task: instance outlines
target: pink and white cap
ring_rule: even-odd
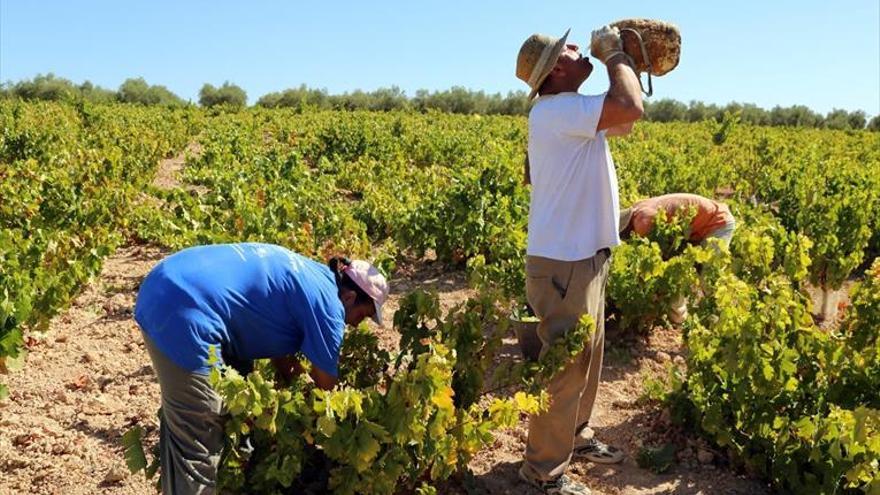
[[[361,260],[353,260],[350,265],[345,268],[343,272],[368,295],[373,299],[375,306],[375,312],[373,319],[378,325],[382,326],[382,314],[381,310],[383,305],[387,299],[389,292],[389,286],[384,276],[380,273],[378,269],[368,262]]]

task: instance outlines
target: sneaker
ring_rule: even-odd
[[[583,459],[600,464],[615,464],[621,462],[624,457],[623,452],[617,448],[606,444],[594,438],[591,438],[583,444],[575,447],[572,454],[574,458]]]
[[[590,489],[583,485],[572,480],[564,474],[553,480],[539,480],[531,478],[524,470],[524,464],[519,470],[519,475],[522,480],[535,487],[543,493],[549,495],[591,495]]]
[[[688,316],[688,312],[687,299],[683,297],[678,297],[672,304],[667,316],[675,324],[682,324]]]

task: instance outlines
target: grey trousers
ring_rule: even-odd
[[[610,267],[610,250],[603,249],[591,258],[570,262],[528,256],[526,262],[526,289],[528,301],[541,321],[537,330],[543,344],[542,354],[558,338],[574,327],[581,315],[590,314],[597,324],[591,339],[584,343],[584,350],[552,379],[548,386],[551,402],[549,409],[542,414],[530,416],[524,468],[530,477],[543,480],[554,479],[563,474],[569,463],[575,443],[584,440],[575,436],[590,420],[598,391],[604,350],[604,311],[605,287]]]
[[[162,401],[160,427],[161,489],[165,495],[212,495],[216,493],[217,471],[224,442],[224,427],[221,415],[222,401],[208,382],[208,376],[185,370],[165,356],[144,333],[144,340],[160,385]]]

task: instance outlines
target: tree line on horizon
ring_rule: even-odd
[[[331,94],[325,89],[311,88],[303,84],[298,87],[262,95],[254,105],[265,108],[290,108],[300,111],[313,109],[332,110],[412,111],[425,112],[430,110],[463,114],[502,115],[527,115],[530,107],[524,90],[490,94],[461,87],[438,91],[418,90],[411,98],[397,86],[367,91],[357,90],[340,94]],[[721,121],[726,113],[738,114],[741,122],[765,126],[786,126],[837,129],[866,129],[880,132],[880,114],[869,119],[865,112],[835,109],[823,115],[803,105],[784,107],[778,105],[769,110],[750,103],[707,104],[699,101],[685,103],[672,99],[649,100],[645,99],[645,120],[659,122],[697,122],[710,119]],[[196,104],[181,98],[163,85],[150,85],[142,78],[129,78],[115,91],[97,86],[88,81],[78,84],[50,73],[14,83],[8,82],[0,85],[0,98],[16,98],[35,100],[105,103],[119,102],[132,104],[180,107]],[[238,110],[247,107],[247,94],[242,88],[227,81],[218,87],[207,83],[200,89],[198,105],[207,108],[221,107],[226,110]]]

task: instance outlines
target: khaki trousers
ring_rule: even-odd
[[[551,407],[543,414],[531,416],[525,458],[525,468],[535,478],[545,480],[554,479],[564,473],[570,461],[576,437],[588,422],[592,413],[598,389],[604,350],[604,309],[605,287],[610,265],[610,250],[604,248],[591,258],[570,262],[532,256],[526,258],[526,291],[528,301],[541,321],[537,331],[543,344],[542,355],[554,340],[573,328],[581,315],[590,314],[596,322],[596,329],[583,351],[550,381],[548,391],[551,396]]]

